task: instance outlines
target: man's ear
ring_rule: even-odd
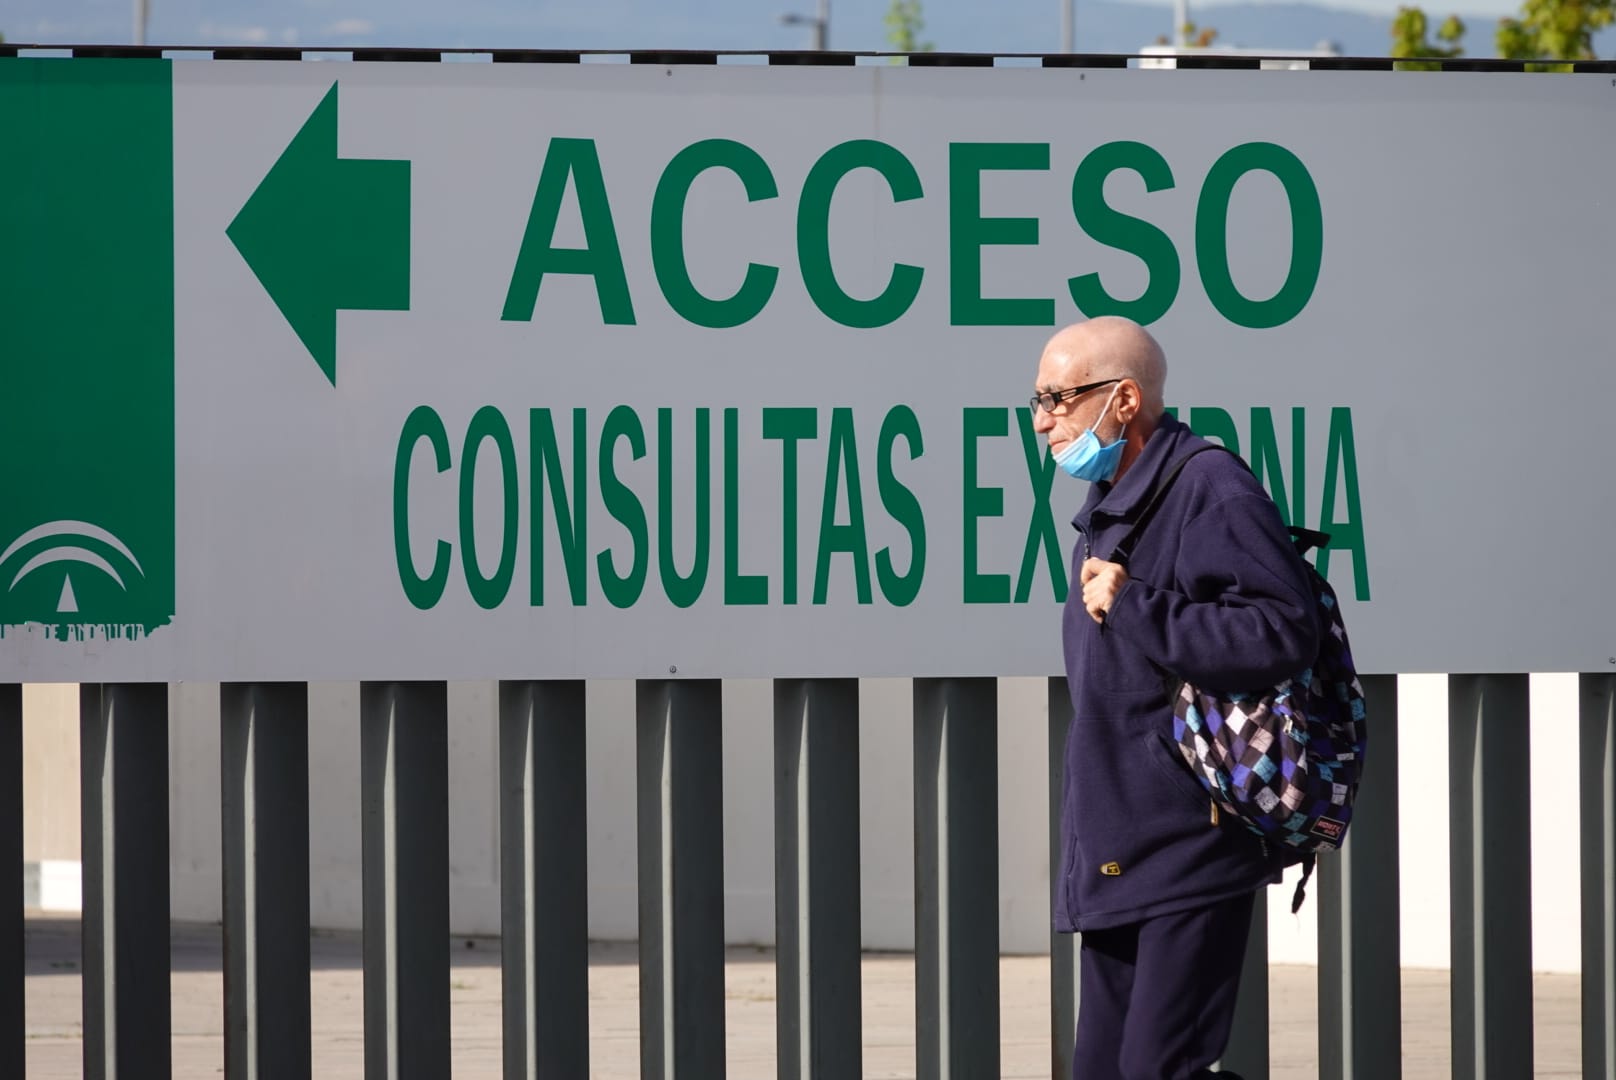
[[[1116,405],[1118,417],[1126,417],[1123,423],[1130,423],[1142,413],[1143,403],[1142,388],[1133,378],[1124,378],[1118,386]]]

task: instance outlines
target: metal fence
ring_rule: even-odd
[[[225,1074],[293,1079],[311,1076],[308,711],[305,683],[221,686]],[[366,1076],[441,1079],[450,1075],[447,684],[362,683],[360,719]],[[160,683],[81,687],[85,1077],[170,1076],[169,895],[168,860],[168,688]],[[501,682],[498,751],[505,1077],[584,1077],[589,1075],[583,682]],[[718,680],[651,680],[636,684],[641,1076],[713,1079],[725,1075],[721,700]],[[811,679],[774,682],[774,770],[778,1076],[795,1080],[860,1076],[859,694],[856,679]],[[920,1078],[999,1076],[997,686],[993,678],[914,680],[916,1044]],[[1450,791],[1453,1076],[1460,1078],[1532,1075],[1531,909],[1527,675],[1449,676],[1449,761],[1416,766]],[[1398,903],[1399,827],[1398,785],[1396,676],[1364,678],[1373,720],[1372,755],[1349,844],[1319,865],[1318,1040],[1321,1078],[1385,1080],[1401,1075]],[[1583,1076],[1616,1076],[1616,852],[1616,674],[1581,676],[1578,774],[1582,897]],[[0,684],[0,856],[17,914],[0,939],[0,1075],[25,1076],[22,891],[22,686]],[[1257,1080],[1269,1076],[1266,909],[1258,904],[1228,1067]],[[1077,1007],[1075,938],[1052,934],[1051,1077],[1065,1079]],[[1057,878],[1060,775],[1069,706],[1063,679],[1049,680],[1051,880]]]

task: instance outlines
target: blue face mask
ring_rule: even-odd
[[[1115,386],[1099,417],[1092,426],[1058,452],[1054,459],[1057,465],[1074,478],[1091,482],[1107,482],[1115,475],[1125,444],[1122,433],[1109,445],[1103,447],[1094,431],[1107,412],[1116,392]]]

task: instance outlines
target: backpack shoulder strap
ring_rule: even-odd
[[[1327,547],[1332,539],[1330,534],[1297,526],[1290,526],[1289,531],[1293,540],[1293,544],[1298,553],[1305,556],[1308,551],[1314,548],[1323,549]]]
[[[1114,547],[1108,560],[1126,566],[1131,558],[1135,543],[1155,514],[1167,492],[1186,464],[1195,456],[1210,451],[1221,451],[1229,454],[1244,466],[1243,460],[1226,447],[1216,443],[1210,443],[1206,446],[1198,447],[1182,457],[1159,479],[1146,504],[1125,535]]]

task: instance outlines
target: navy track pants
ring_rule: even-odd
[[[1084,932],[1081,937],[1079,1014],[1073,1059],[1073,1080],[1193,1080],[1217,1076],[1234,1080],[1234,1073],[1213,1073],[1209,1067],[1223,1055],[1229,1038],[1255,895],[1246,894],[1205,907],[1124,926]]]

